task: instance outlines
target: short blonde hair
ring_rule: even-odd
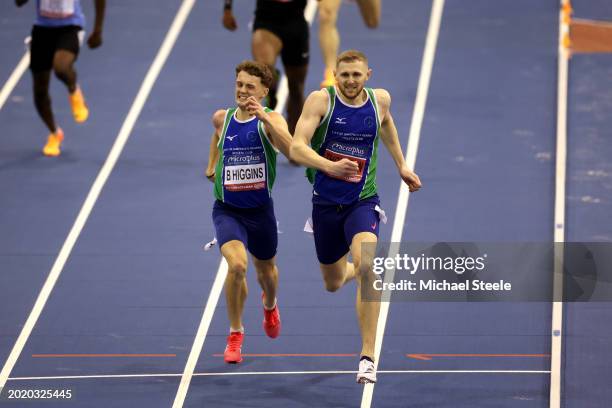
[[[346,62],[363,61],[367,66],[368,60],[366,56],[363,52],[356,50],[346,50],[338,55],[336,61],[336,67],[342,62]]]

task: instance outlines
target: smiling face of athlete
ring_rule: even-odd
[[[357,99],[360,95],[365,85],[371,74],[371,69],[369,69],[367,62],[357,59],[350,61],[340,61],[336,67],[335,76],[338,90],[339,90],[344,98],[349,102],[353,101],[358,102]]]
[[[263,85],[260,77],[250,74],[245,71],[241,71],[236,75],[235,90],[235,99],[237,104],[240,109],[245,110],[247,102],[247,100],[250,96],[254,96],[260,102],[268,93],[268,88]]]

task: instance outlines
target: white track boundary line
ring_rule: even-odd
[[[567,145],[567,118],[568,84],[569,52],[565,46],[569,40],[570,0],[561,0],[559,16],[559,35],[557,99],[556,160],[554,225],[554,240],[553,297],[551,331],[551,354],[550,397],[549,404],[550,408],[561,408],[561,374],[562,352],[563,322],[563,301],[556,301],[563,298],[563,274],[564,252],[562,243],[565,243],[565,200]]]
[[[172,407],[175,408],[181,408],[184,404],[195,369],[200,355],[217,305],[221,294],[228,270],[227,262],[222,258],[216,274],[214,283],[210,293],[187,361]],[[288,85],[286,75],[282,74],[277,91],[277,104],[275,108],[275,112],[283,113],[288,95]],[[316,0],[308,0],[307,6],[304,12],[305,17],[309,24],[312,24],[317,7]]]
[[[228,271],[228,265],[224,258],[222,258],[210,293],[190,352],[184,371],[181,375],[181,379],[173,404],[173,408],[182,407],[184,403],[190,384],[191,380],[194,375],[195,368],[203,347],[219,298],[221,294]]]
[[[444,0],[433,0],[432,7],[418,84],[406,153],[406,163],[411,169],[415,169],[416,159],[430,82],[444,6]],[[401,181],[391,240],[392,244],[401,242],[409,198],[409,191],[407,186]],[[391,299],[384,299],[381,304],[376,334],[375,349],[375,364],[378,366]],[[372,401],[374,389],[374,384],[365,384],[362,396],[361,408],[370,408]],[[395,270],[388,270],[385,274],[385,282],[393,282]],[[388,257],[394,258],[399,249],[396,245],[391,245]]]
[[[128,139],[155,82],[177,39],[194,4],[195,0],[184,0],[174,19],[158,52],[144,80],[104,164],[92,186],[80,211],[64,243],[40,292],[24,326],[9,356],[0,373],[0,394],[8,378],[22,351],[41,313],[88,218]]]
[[[109,375],[55,376],[27,377],[16,377],[8,378],[10,382],[26,381],[61,380],[113,379],[170,378],[182,377],[181,373],[160,373],[156,374],[123,374]],[[549,370],[381,370],[377,374],[550,374]],[[247,372],[211,372],[193,373],[192,376],[197,377],[224,376],[245,376],[268,375],[328,375],[349,374],[354,375],[358,371],[336,371],[330,370],[328,371],[282,371],[260,372],[255,371]]]
[[[9,96],[25,72],[29,65],[30,59],[30,54],[27,50],[13,71],[0,91],[0,110],[1,110]]]

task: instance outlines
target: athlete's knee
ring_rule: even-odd
[[[253,57],[256,62],[262,63],[268,66],[274,74],[274,63],[276,59],[276,55],[272,49],[268,46],[264,44],[254,44],[252,50]]]
[[[58,79],[63,80],[67,79],[70,76],[72,68],[69,64],[61,63],[54,63],[53,70],[55,75]]]
[[[324,3],[319,6],[319,23],[321,26],[326,25],[335,25],[337,20],[337,10],[333,8],[328,6]]]
[[[337,291],[343,286],[343,282],[341,280],[335,279],[333,280],[329,279],[325,279],[325,288],[328,292],[332,292],[332,293]]]
[[[246,278],[247,264],[245,260],[239,259],[228,259],[228,274],[232,276],[236,280],[241,280]]]
[[[324,273],[323,277],[326,290],[330,292],[335,292],[339,290],[344,284],[344,280],[343,277],[337,274],[326,274]]]
[[[270,278],[274,276],[275,272],[275,266],[274,262],[269,264],[265,264],[261,265],[261,264],[256,267],[256,271],[258,279],[259,280],[265,279],[263,280],[265,280]]]

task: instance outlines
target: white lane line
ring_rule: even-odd
[[[430,82],[444,6],[444,0],[433,0],[432,8],[423,56],[416,97],[415,101],[406,154],[406,163],[411,169],[415,169],[416,159]],[[407,186],[401,181],[391,239],[392,244],[389,250],[388,258],[394,258],[399,249],[397,244],[401,241],[409,199],[409,191]],[[391,299],[382,299],[376,334],[375,351],[376,366],[379,363],[383,340]],[[374,384],[365,384],[362,396],[361,408],[367,408],[371,406],[374,389]],[[391,269],[385,273],[385,282],[393,282],[395,270]]]
[[[13,71],[0,91],[0,110],[1,110],[6,101],[28,67],[30,60],[30,54],[27,50]]]
[[[33,377],[15,377],[9,378],[9,382],[28,381],[74,380],[101,379],[131,379],[154,378],[174,378],[183,376],[179,373],[160,373],[156,374],[126,374],[104,375],[49,376]],[[550,374],[549,370],[381,370],[376,374]],[[255,371],[251,372],[213,372],[193,373],[193,377],[226,376],[246,376],[269,375],[338,375],[346,374],[355,375],[357,371],[336,371],[331,370],[327,371],[282,371],[260,372]]]
[[[183,406],[197,362],[201,353],[218,301],[222,291],[224,282],[227,275],[227,263],[223,258],[216,274],[215,281],[210,293],[188,358],[173,404],[172,408],[180,408]],[[286,75],[284,73],[280,79],[279,86],[277,90],[277,104],[275,108],[276,112],[282,113],[286,104],[286,100],[288,95],[288,87]],[[317,7],[316,0],[308,0],[307,6],[304,12],[305,17],[309,24],[312,24]]]
[[[210,293],[191,349],[184,371],[181,375],[181,379],[173,404],[173,408],[182,407],[184,403],[190,384],[191,380],[194,375],[195,368],[203,347],[216,307],[224,285],[228,270],[227,262],[222,258]]]
[[[561,0],[559,16],[558,65],[557,107],[556,152],[556,172],[554,222],[554,240],[555,244],[554,253],[553,288],[553,297],[551,327],[551,358],[550,397],[549,404],[550,408],[561,408],[561,375],[563,324],[563,301],[556,301],[563,298],[563,244],[565,240],[565,198],[566,176],[567,140],[567,103],[569,52],[567,48],[569,37],[569,22],[571,6],[569,0]]]
[[[0,394],[8,378],[22,351],[40,315],[88,218],[128,139],[155,82],[175,43],[193,6],[195,0],[184,0],[174,19],[158,52],[144,80],[106,160],[92,186],[80,211],[64,243],[40,292],[24,326],[9,356],[0,373]]]

